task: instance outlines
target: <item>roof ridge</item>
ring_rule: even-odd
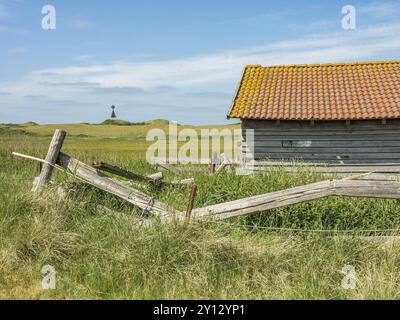
[[[371,61],[349,62],[328,63],[312,64],[299,64],[277,65],[263,66],[259,64],[249,64],[245,67],[248,68],[280,68],[285,67],[285,68],[289,67],[296,68],[317,67],[327,67],[331,66],[335,67],[339,66],[364,65],[369,65],[390,64],[396,64],[400,63],[400,60],[380,60],[378,61]]]

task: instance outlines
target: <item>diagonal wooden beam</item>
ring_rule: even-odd
[[[220,220],[243,215],[267,210],[284,206],[312,200],[331,195],[332,193],[332,181],[323,181],[307,185],[279,191],[264,194],[233,201],[196,209],[192,210],[192,219],[205,219]]]
[[[192,212],[192,219],[198,219],[221,220],[248,214],[256,213],[284,206],[297,204],[303,202],[331,196],[370,197],[377,198],[400,199],[400,183],[396,181],[379,181],[357,180],[344,180],[328,180],[288,189],[228,202],[195,209]],[[185,219],[182,212],[174,217],[179,220]]]
[[[72,158],[66,154],[60,152],[57,164],[66,170],[94,186],[100,189],[119,197],[124,200],[135,205],[136,206],[151,213],[158,215],[166,215],[175,211],[163,203],[154,199],[150,196],[138,190],[128,187],[109,177],[108,176],[100,175],[96,169],[78,160]]]

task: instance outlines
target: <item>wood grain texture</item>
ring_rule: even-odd
[[[152,198],[146,194],[135,189],[128,187],[109,177],[104,175],[100,175],[96,169],[65,154],[60,153],[57,163],[61,167],[98,188],[114,195],[144,210],[147,209],[151,213],[158,215],[166,215],[175,211],[163,203],[155,200],[153,205],[149,207],[149,204]]]
[[[67,132],[60,130],[56,130],[51,141],[46,158],[45,159],[45,163],[43,163],[42,169],[39,177],[34,183],[32,190],[34,192],[38,192],[50,179],[56,162],[63,144]]]
[[[380,198],[400,199],[400,183],[395,181],[379,181],[357,180],[329,180],[288,189],[233,201],[196,209],[192,211],[192,219],[202,219],[221,220],[242,215],[261,212],[267,210],[317,199],[324,197],[335,196],[367,197]]]
[[[164,175],[160,172],[149,176],[144,176],[127,170],[114,165],[109,164],[102,162],[94,162],[92,166],[96,169],[101,170],[117,175],[133,180],[145,181],[151,183],[156,186],[160,186],[162,182],[163,176]]]
[[[380,121],[364,121],[357,124],[347,125],[343,122],[332,122],[328,123],[318,122],[313,126],[306,123],[296,122],[277,125],[268,121],[242,121],[242,135],[245,148],[241,151],[244,155],[245,150],[251,154],[255,160],[286,161],[296,160],[314,163],[340,163],[344,164],[363,163],[383,163],[387,162],[400,163],[400,121],[393,121],[388,124],[384,124]],[[246,140],[244,132],[249,129],[254,129],[254,142]]]

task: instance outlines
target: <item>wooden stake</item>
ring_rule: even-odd
[[[192,189],[190,195],[189,201],[185,217],[184,224],[184,228],[186,228],[190,221],[191,215],[191,211],[192,213],[195,198],[197,194],[197,186],[193,184]]]
[[[32,188],[32,192],[37,192],[50,180],[53,170],[53,165],[55,165],[57,160],[65,138],[67,132],[60,130],[56,130],[51,141],[45,161],[47,161],[43,165],[39,178]]]

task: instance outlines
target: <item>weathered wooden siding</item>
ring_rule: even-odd
[[[358,121],[347,123],[343,121],[310,122],[306,121],[297,122],[293,121],[278,122],[272,121],[243,120],[242,125],[244,141],[244,146],[253,154],[255,160],[287,161],[297,160],[302,162],[325,163],[340,163],[344,164],[365,163],[400,163],[400,120],[387,120],[386,123],[380,120]],[[247,129],[254,129],[254,144],[249,140],[243,132]]]

